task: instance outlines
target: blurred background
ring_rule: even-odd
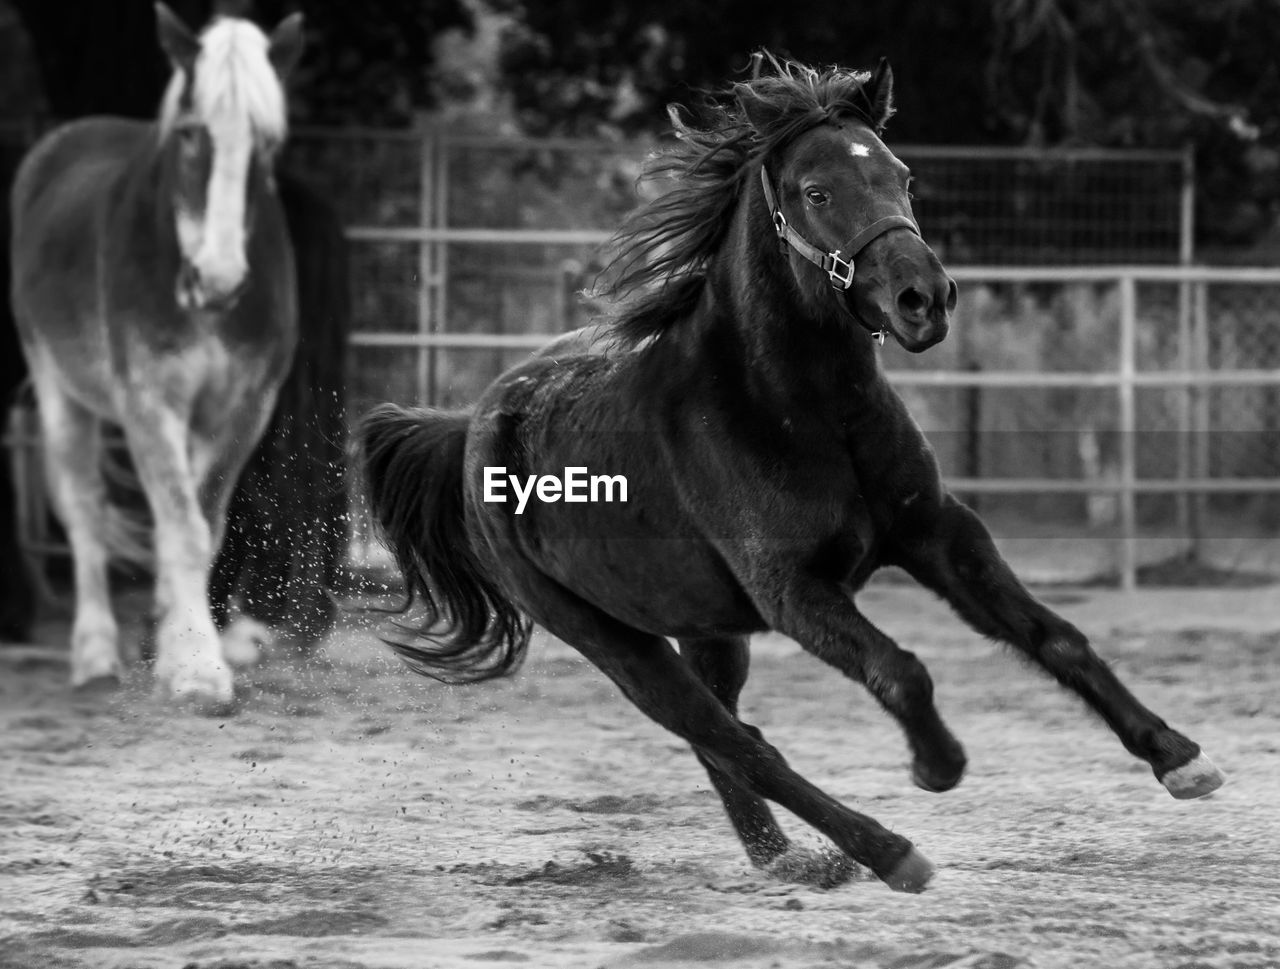
[[[345,273],[346,291],[312,363],[337,367],[341,412],[349,420],[377,400],[465,406],[502,370],[551,337],[608,311],[588,296],[612,230],[635,201],[643,158],[667,138],[666,103],[696,103],[704,91],[744,76],[760,47],[807,62],[869,68],[884,54],[895,68],[898,111],[887,142],[913,168],[917,220],[962,287],[958,320],[947,342],[919,358],[886,346],[883,357],[933,442],[954,489],[978,508],[1032,581],[1234,584],[1271,581],[1280,558],[1280,224],[1280,5],[1271,0],[1042,0],[699,2],[588,0],[260,0],[235,6],[268,27],[296,8],[306,12],[308,50],[290,88],[294,128],[284,165],[334,210],[347,240],[334,273]],[[149,0],[0,0],[0,180],[6,184],[25,146],[55,122],[96,112],[154,118],[168,70],[157,48]],[[21,395],[10,394],[10,457],[23,543],[50,548]],[[214,11],[209,0],[173,0],[172,9],[195,27]],[[10,324],[0,319],[7,388],[19,363]],[[344,555],[369,556],[374,548],[358,530]]]

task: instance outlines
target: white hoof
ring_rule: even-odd
[[[71,669],[71,686],[78,689],[89,685],[111,680],[119,681],[123,674],[123,666],[118,652],[115,634],[113,630],[107,633],[76,634],[73,638]]]
[[[222,656],[231,667],[243,669],[255,666],[259,661],[263,650],[271,647],[276,639],[272,629],[259,621],[243,615],[235,617],[221,635]]]
[[[182,701],[194,701],[198,703],[228,704],[234,697],[232,669],[219,659],[199,664],[187,660],[168,670],[157,669],[157,691],[167,694],[169,698]]]
[[[1206,755],[1202,753],[1188,763],[1166,773],[1160,780],[1173,797],[1180,799],[1188,799],[1200,797],[1215,791],[1225,782],[1225,777]]]
[[[933,864],[913,847],[898,863],[892,871],[881,878],[892,890],[908,893],[919,893],[924,891],[935,872]]]

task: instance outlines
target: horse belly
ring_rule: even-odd
[[[596,347],[597,333],[589,328],[560,338],[553,350],[506,373],[481,401],[468,436],[468,504],[495,555],[492,565],[519,600],[522,592],[517,559],[621,622],[668,637],[747,633],[765,628],[761,617],[726,565],[685,511],[652,422],[639,415],[627,381],[624,353],[615,358],[577,352]],[[588,476],[622,477],[627,481],[627,500],[603,500],[588,484],[586,500],[567,501],[569,468],[580,468]],[[547,479],[561,479],[543,497],[531,490],[523,504],[514,499],[515,484],[506,485],[501,502],[488,500],[485,476],[498,471],[506,482],[514,474],[523,490]]]
[[[536,563],[540,570],[580,597],[627,625],[665,636],[743,635],[766,627],[758,611],[712,546],[695,537],[678,537],[649,523],[618,515],[545,515],[538,528]]]

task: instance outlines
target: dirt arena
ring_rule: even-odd
[[[792,969],[817,966],[1170,969],[1280,967],[1280,596],[1274,587],[1226,592],[1060,592],[1052,596],[1149,705],[1201,743],[1228,775],[1228,786],[1205,800],[1178,803],[1073,698],[965,629],[915,588],[881,585],[860,599],[870,614],[930,665],[941,710],[970,752],[970,773],[955,792],[931,796],[910,784],[905,742],[867,694],[778,638],[759,639],[743,710],[810,780],[910,837],[940,870],[928,893],[899,895],[868,877],[827,892],[775,882],[749,868],[702,771],[684,745],[643,719],[601,676],[562,645],[540,637],[516,679],[463,688],[446,688],[404,672],[355,617],[307,662],[276,656],[250,675],[237,713],[218,719],[171,712],[152,701],[142,673],[113,696],[70,695],[57,628],[42,630],[40,646],[0,651],[0,965],[28,969],[155,967],[203,969],[392,969],[521,965],[559,967],[706,965]]]

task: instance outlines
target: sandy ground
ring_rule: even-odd
[[[1275,586],[1241,591],[1055,592],[1050,595],[1153,708],[1199,741],[1229,775],[1228,786],[1203,801],[1177,802],[1070,696],[962,627],[918,590],[887,584],[861,598],[868,612],[930,665],[943,712],[970,752],[970,773],[955,792],[931,796],[910,784],[904,740],[866,694],[775,636],[759,639],[743,710],[805,775],[848,803],[909,836],[940,868],[928,893],[903,896],[866,877],[828,892],[779,883],[749,868],[699,766],[682,744],[642,718],[602,677],[563,645],[540,638],[516,679],[463,688],[443,687],[404,672],[354,617],[307,661],[276,656],[249,676],[236,714],[206,719],[155,704],[142,671],[112,696],[70,694],[59,626],[41,631],[41,647],[0,649],[0,965],[34,969],[134,967],[213,969],[536,966],[920,967],[1175,969],[1280,967],[1280,593]],[[811,838],[794,818],[785,819],[801,841]]]

